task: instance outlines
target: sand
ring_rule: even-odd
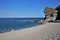
[[[5,33],[0,33],[0,40],[60,40],[60,23],[48,23],[46,24],[45,24],[37,26],[30,28],[28,28],[20,30],[15,31],[11,32],[13,31]]]

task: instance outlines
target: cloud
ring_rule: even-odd
[[[7,11],[1,10],[0,9],[0,14],[16,14],[16,12]]]
[[[15,18],[13,17],[18,17],[16,12],[7,11],[1,10],[0,11],[0,18],[13,18],[11,17]]]

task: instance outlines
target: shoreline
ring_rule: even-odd
[[[13,32],[4,33],[2,34],[1,32],[0,36],[0,39],[3,40],[43,40],[48,39],[49,36],[54,35],[59,32],[60,34],[60,23],[46,23],[48,24],[39,25],[31,28],[27,28],[20,30],[15,31]]]

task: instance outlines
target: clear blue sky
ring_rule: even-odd
[[[48,6],[49,7],[54,8],[59,5],[60,5],[60,0],[0,0],[0,18],[24,18],[29,17],[27,18],[32,17],[34,18],[39,17],[44,17],[44,8]]]

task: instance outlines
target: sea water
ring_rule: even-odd
[[[26,28],[33,27],[39,25],[39,24],[31,22],[27,22],[27,21],[32,20],[40,20],[44,18],[0,18],[0,34],[3,30],[5,32],[13,30],[11,29],[18,30]]]

